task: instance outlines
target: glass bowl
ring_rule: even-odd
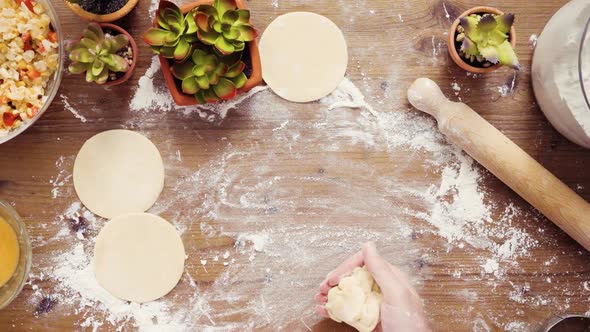
[[[547,118],[560,133],[573,142],[586,148],[590,148],[590,99],[588,94],[590,90],[590,36],[588,32],[590,21],[590,0],[572,0],[564,5],[549,21],[538,39],[532,66],[532,83],[538,103]]]
[[[8,305],[16,298],[23,288],[27,280],[31,265],[32,259],[32,251],[27,231],[25,226],[17,212],[6,202],[0,200],[0,217],[6,221],[14,230],[17,236],[20,254],[18,263],[15,271],[11,278],[7,283],[0,287],[0,310]]]
[[[58,53],[59,55],[58,66],[53,76],[49,81],[46,90],[47,99],[41,108],[34,117],[17,128],[8,132],[6,135],[0,135],[0,144],[8,141],[19,135],[36,122],[44,113],[48,108],[57,94],[62,79],[62,75],[64,68],[64,56],[65,52],[64,37],[57,14],[50,0],[34,0],[46,9],[46,14],[50,17],[52,26],[58,37]]]

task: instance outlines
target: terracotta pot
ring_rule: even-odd
[[[102,23],[112,22],[122,18],[131,12],[135,7],[138,4],[139,0],[129,0],[122,8],[117,11],[113,13],[102,15],[95,14],[87,11],[82,8],[77,4],[70,3],[68,0],[64,0],[67,6],[75,13],[80,17],[86,20],[95,22]]]
[[[130,79],[137,65],[138,51],[136,43],[132,36],[125,30],[120,27],[113,24],[107,23],[99,23],[99,24],[103,30],[108,29],[116,31],[127,36],[133,53],[132,62],[130,65],[129,70],[120,78],[116,80],[112,81],[108,81],[101,85],[106,86],[115,86],[123,83]]]
[[[448,34],[448,48],[450,56],[457,65],[466,71],[479,74],[492,72],[503,66],[500,63],[486,68],[474,67],[467,63],[460,55],[455,45],[456,36],[457,34],[457,29],[460,23],[460,18],[468,16],[472,14],[477,14],[486,13],[500,15],[504,14],[503,12],[493,7],[479,6],[470,9],[461,14],[454,22],[451,27]],[[509,40],[514,49],[516,45],[516,34],[514,25],[510,29]]]
[[[161,69],[167,85],[174,100],[177,105],[182,106],[198,105],[199,103],[194,96],[183,93],[181,89],[177,86],[175,79],[171,71],[171,60],[170,60],[160,55]],[[246,44],[249,49],[252,68],[252,73],[244,86],[238,90],[238,94],[246,92],[259,85],[263,82],[262,77],[261,63],[257,40],[254,40]],[[181,11],[185,14],[194,8],[202,4],[212,4],[214,0],[199,0],[195,2],[181,6]],[[240,9],[248,9],[243,0],[236,0],[237,7]],[[157,17],[154,23],[154,27],[157,27]]]

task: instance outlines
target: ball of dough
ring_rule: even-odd
[[[155,203],[163,188],[165,175],[163,161],[157,148],[150,140],[138,133],[126,130],[112,130],[97,134],[85,142],[78,154],[74,163],[73,176],[74,187],[79,198],[88,209],[99,216],[109,219],[127,213],[137,213],[146,211]]]
[[[181,277],[184,270],[185,254],[183,243],[175,228],[167,221],[157,216],[145,213],[137,213],[120,216],[111,220],[103,227],[96,240],[93,263],[95,275],[99,284],[110,293],[120,299],[140,303],[152,301],[162,297],[169,293],[177,284]]]
[[[366,267],[355,269],[351,275],[343,278],[338,285],[330,290],[328,294],[328,301],[325,306],[331,318],[337,322],[344,322],[362,332],[372,332],[376,327],[380,318],[380,309],[383,298],[381,291]]]
[[[277,17],[265,30],[260,41],[260,53],[263,78],[270,88],[281,97],[287,100],[295,102],[311,102],[322,98],[334,91],[344,78],[348,62],[348,54],[346,41],[343,34],[336,24],[327,18],[318,14],[306,12],[294,12]]]

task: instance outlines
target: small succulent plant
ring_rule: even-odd
[[[472,62],[480,62],[485,68],[498,63],[519,70],[520,66],[517,56],[510,43],[508,37],[512,26],[514,22],[514,14],[508,14],[499,15],[487,14],[481,15],[475,14],[461,18],[456,40],[461,43],[460,52],[463,58]]]
[[[224,100],[229,100],[236,96],[238,90],[245,85],[247,78],[243,71],[245,67],[245,63],[241,61],[239,56],[221,57],[211,51],[197,48],[192,54],[191,61],[174,64],[171,69],[174,76],[178,79],[182,81],[182,91],[187,94],[193,94],[198,101],[202,104]]]
[[[198,28],[197,33],[198,39],[204,44],[213,46],[219,53],[226,55],[244,50],[246,42],[250,42],[256,38],[257,32],[250,23],[250,10],[238,9],[235,0],[215,0],[213,6],[209,5],[201,5],[197,7],[194,13],[194,19]]]
[[[128,61],[117,53],[129,45],[129,40],[126,35],[120,34],[115,36],[107,35],[103,32],[101,26],[96,23],[90,23],[83,32],[83,36],[80,41],[72,44],[68,47],[69,54],[69,58],[72,62],[67,69],[72,73],[77,74],[86,73],[86,81],[101,84],[106,83],[109,78],[109,72],[127,72],[131,66]]]
[[[151,47],[154,52],[168,58],[173,59],[177,62],[184,62],[189,58],[193,49],[193,45],[197,40],[197,27],[192,15],[184,15],[178,6],[169,1],[161,0],[156,14],[158,26],[157,28],[150,28],[143,36],[144,41]]]

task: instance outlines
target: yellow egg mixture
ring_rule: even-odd
[[[16,270],[19,259],[19,246],[17,236],[14,230],[4,219],[0,217],[0,287],[8,282]]]

